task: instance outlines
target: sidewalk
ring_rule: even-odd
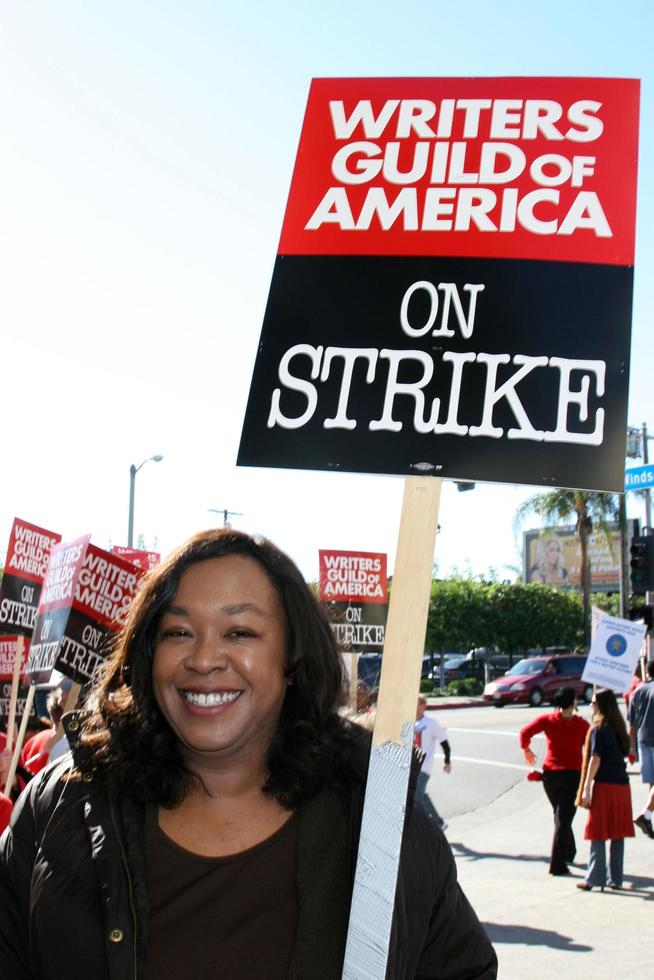
[[[523,780],[490,804],[478,810],[450,818],[447,833],[457,864],[460,882],[498,952],[500,980],[547,980],[585,976],[614,980],[623,976],[638,980],[651,975],[651,932],[654,909],[654,842],[636,828],[636,837],[625,842],[625,890],[583,893],[574,884],[583,880],[589,846],[582,836],[587,813],[579,809],[574,825],[579,856],[571,878],[548,875],[549,853],[552,831],[552,811],[541,785]],[[647,795],[636,766],[629,769],[634,812],[643,804]]]

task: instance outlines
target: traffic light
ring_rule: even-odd
[[[632,538],[630,549],[631,557],[630,565],[631,569],[631,590],[633,595],[644,595],[647,591],[654,590],[654,535],[637,535]]]

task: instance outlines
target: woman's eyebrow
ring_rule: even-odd
[[[246,602],[241,604],[227,605],[220,608],[222,612],[228,615],[237,615],[245,612],[249,612],[262,617],[266,615],[265,611],[255,604]]]
[[[183,607],[179,606],[169,606],[164,610],[163,615],[167,615],[188,616],[189,614],[187,609]]]
[[[267,614],[261,607],[253,603],[244,602],[220,607],[220,611],[227,615],[238,615],[242,613],[247,612],[263,617]],[[183,617],[190,615],[189,610],[184,607],[173,605],[165,608],[164,615],[182,616]]]

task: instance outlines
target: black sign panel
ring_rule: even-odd
[[[447,478],[614,490],[622,489],[628,376],[632,267],[499,259],[333,256],[281,256],[277,258],[242,435],[238,464],[401,474],[430,473]]]

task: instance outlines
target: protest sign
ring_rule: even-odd
[[[32,636],[42,586],[52,548],[61,540],[61,536],[15,517],[11,530],[4,571],[0,585],[0,633],[18,633],[18,640],[15,647],[16,656],[12,678],[7,717],[7,748],[11,748],[17,707],[20,696],[20,662],[26,653],[27,639]]]
[[[28,642],[21,636],[0,636],[0,729],[9,733],[9,719],[11,711],[14,669],[16,665],[19,679],[26,669]],[[14,705],[14,714],[22,715],[24,711],[28,687],[19,680],[16,687],[16,699]],[[28,724],[36,722],[36,711],[32,705]],[[23,647],[23,655],[17,658],[18,646]],[[13,743],[13,731],[8,742],[9,749]],[[11,726],[13,728],[13,719]]]
[[[339,647],[343,652],[374,653],[383,651],[387,610],[387,575],[385,554],[353,551],[337,551],[319,550],[319,597],[327,612]]]
[[[112,634],[122,626],[142,573],[136,564],[89,543],[79,575],[69,616],[55,662],[55,668],[79,684],[89,681],[107,654],[108,642]]]
[[[49,679],[57,657],[75,594],[75,590],[91,535],[87,535],[71,541],[58,544],[52,550],[50,559],[39,602],[32,643],[30,648],[26,672],[30,679],[31,684],[45,683]]]
[[[582,681],[610,689],[622,695],[629,689],[641,651],[646,632],[645,624],[610,616],[594,610],[594,629],[591,645],[582,677]]]
[[[61,539],[61,535],[45,530],[15,517],[10,536],[4,571],[0,585],[0,633],[15,633],[31,638],[36,616],[36,612],[51,550]]]
[[[629,79],[504,78],[414,79],[317,79],[312,83],[260,341],[238,457],[242,465],[407,474],[426,472],[449,478],[619,491],[623,482],[633,272],[639,84]]]
[[[441,480],[491,481],[614,491],[622,489],[633,274],[639,82],[626,79],[542,78],[391,79],[319,79],[312,82],[255,365],[238,455],[238,464],[407,475],[343,972],[347,980],[385,977],[431,579]]]
[[[115,545],[111,549],[112,553],[126,559],[127,560],[138,567],[143,571],[147,571],[157,565],[161,559],[161,553]]]
[[[25,706],[5,786],[5,793],[12,785],[33,702],[36,685],[45,683],[50,679],[72,603],[79,574],[90,538],[88,534],[70,542],[62,542],[55,545],[51,551],[36,613],[36,619],[25,672],[29,678],[30,684],[25,702]]]

